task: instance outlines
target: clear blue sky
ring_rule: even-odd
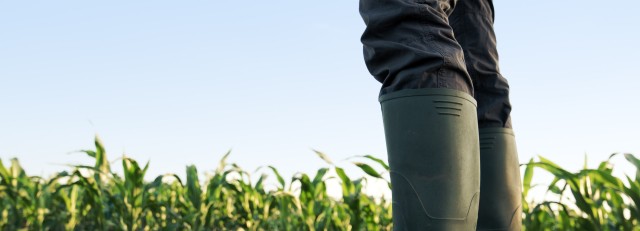
[[[202,170],[213,170],[219,158],[229,149],[233,149],[231,160],[251,171],[261,165],[272,164],[288,175],[298,171],[310,172],[325,165],[310,149],[319,149],[336,160],[354,155],[369,154],[386,157],[380,109],[377,100],[379,85],[369,74],[364,65],[359,38],[364,28],[356,0],[304,1],[77,1],[0,1],[0,159],[18,157],[30,174],[49,174],[67,168],[56,164],[90,163],[82,154],[67,154],[75,150],[92,148],[93,134],[100,134],[113,160],[124,153],[141,161],[151,160],[151,175],[183,171],[186,164],[195,164]],[[512,91],[513,115],[521,163],[539,154],[570,168],[581,167],[585,152],[593,162],[603,160],[612,152],[630,152],[640,155],[640,102],[639,79],[640,1],[626,0],[609,3],[588,0],[554,1],[517,1],[495,0],[496,28],[503,75],[509,79]]]

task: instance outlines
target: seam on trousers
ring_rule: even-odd
[[[466,39],[462,41],[459,40],[460,45],[463,47],[463,51],[465,55],[465,62],[467,70],[469,74],[473,81],[473,85],[474,89],[479,89],[484,88],[487,84],[483,81],[480,80],[480,74],[476,68],[474,68],[475,62],[474,64],[474,59],[467,60],[466,57],[470,57],[469,49],[464,48],[466,44]],[[481,17],[482,19],[487,20],[491,27],[493,27],[493,22],[489,15],[481,13],[465,10],[462,14],[466,16],[467,15],[476,15]],[[466,31],[470,31],[469,26],[476,22],[471,21],[471,18],[462,16],[460,20],[461,20],[461,24],[462,30]],[[504,79],[499,70],[499,68],[496,68],[496,75]],[[496,67],[499,65],[496,61]],[[496,49],[496,55],[497,53],[497,47]]]
[[[443,61],[443,63],[437,71],[436,76],[436,83],[439,88],[446,88],[447,85],[444,76],[446,73],[445,67],[448,67],[450,63],[443,51],[433,45],[434,37],[433,33],[429,30],[428,21],[423,18],[420,23],[422,30],[427,33],[423,38],[425,44],[430,48],[434,50],[439,53]],[[420,5],[417,9],[419,14],[428,13],[427,6]],[[414,3],[418,3],[424,2],[419,0]]]
[[[468,44],[468,34],[463,34],[461,35],[454,35],[456,40],[461,47],[463,52],[464,63],[467,71],[470,77],[472,82],[471,84],[473,89],[472,94],[475,98],[475,89],[481,85],[480,81],[478,77],[478,72],[474,67],[473,60],[475,59],[470,58],[470,54],[469,49],[465,48]],[[466,5],[459,5],[452,14],[456,22],[452,24],[452,29],[465,32],[470,31],[469,27],[472,22],[467,15],[479,15],[485,19],[486,15],[469,9]]]
[[[470,76],[472,80],[472,85],[474,89],[474,96],[475,94],[475,90],[477,83],[479,86],[479,80],[477,71],[474,67],[473,69],[473,64],[472,59],[467,60],[465,57],[465,59],[465,64],[467,71]],[[467,17],[463,17],[461,18],[462,22],[463,31],[469,31],[468,26],[469,28],[469,23],[473,22],[469,22],[469,18]],[[466,57],[470,57],[469,51],[462,46],[462,43],[460,43],[461,47],[463,48],[463,52],[464,56]],[[473,14],[473,12],[469,12],[465,8],[463,14]],[[468,43],[467,39],[465,38],[463,42]]]

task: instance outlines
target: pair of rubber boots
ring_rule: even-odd
[[[501,128],[478,128],[476,102],[472,96],[459,91],[447,89],[411,89],[385,94],[380,97],[389,161],[391,172],[394,231],[435,230],[521,230],[521,184],[518,160],[513,132],[509,129]]]

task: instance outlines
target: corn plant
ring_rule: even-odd
[[[596,169],[587,168],[585,159],[584,169],[574,173],[567,171],[556,164],[540,156],[538,163],[531,160],[526,164],[523,184],[523,208],[524,216],[523,223],[527,230],[640,230],[640,213],[638,209],[640,204],[640,161],[630,154],[625,154],[625,159],[636,167],[636,175],[634,179],[627,176],[622,180],[612,175],[613,169],[611,159],[619,154],[613,154],[607,160],[600,163]],[[545,170],[553,175],[554,179],[547,187],[548,198],[559,198],[556,200],[547,200],[536,203],[525,200],[531,187],[531,180],[533,176],[533,168],[539,168]]]
[[[367,177],[350,177],[343,166],[336,164],[322,152],[313,150],[327,165],[311,174],[297,173],[286,180],[274,166],[260,167],[255,177],[235,163],[228,163],[229,152],[223,156],[212,172],[201,172],[193,165],[185,167],[185,179],[172,173],[149,178],[146,173],[150,166],[149,162],[142,164],[131,158],[123,157],[119,159],[122,169],[120,174],[112,170],[103,143],[95,138],[95,149],[80,151],[95,161],[89,165],[73,165],[66,171],[59,172],[47,179],[27,174],[17,159],[12,159],[7,167],[0,159],[0,230],[310,230],[392,230],[391,203],[386,197],[367,195],[364,188],[374,179],[384,180],[392,188],[388,178],[389,166],[382,160],[370,155],[347,158]],[[577,172],[571,172],[544,158],[524,164],[523,187],[523,227],[528,230],[640,230],[640,160],[630,154],[624,154],[624,158],[637,169],[635,177],[614,177],[611,158],[622,155],[613,155],[594,169],[585,168]],[[533,173],[541,170],[550,173],[555,177],[548,185],[532,185]],[[527,199],[532,187],[546,187],[546,198],[542,201]],[[342,195],[336,198],[329,195],[327,189],[329,184],[340,184]]]

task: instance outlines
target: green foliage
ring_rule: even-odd
[[[384,200],[376,202],[373,197],[362,193],[365,178],[351,179],[325,155],[316,151],[319,156],[330,164],[331,168],[321,168],[313,176],[298,172],[288,183],[274,166],[269,166],[254,184],[248,173],[235,164],[227,163],[228,153],[223,156],[214,172],[203,179],[204,174],[198,171],[195,166],[186,166],[186,181],[173,174],[158,176],[151,182],[144,181],[149,165],[148,161],[143,167],[135,160],[125,157],[121,158],[122,176],[111,170],[104,146],[96,136],[94,150],[80,151],[95,159],[95,165],[73,165],[71,173],[61,172],[47,180],[37,177],[29,177],[14,158],[7,169],[0,159],[0,230],[364,230],[391,230],[390,204]],[[337,170],[346,193],[343,198],[331,198],[327,192],[327,182],[332,179]],[[369,174],[378,174],[372,167],[359,161],[357,165]],[[272,189],[265,185],[266,179],[274,175],[277,185]]]
[[[622,180],[612,175],[613,169],[610,159],[618,154],[612,154],[608,160],[601,162],[597,169],[588,169],[585,163],[584,169],[574,173],[561,168],[556,164],[542,157],[539,162],[530,161],[525,166],[525,172],[523,182],[523,226],[528,230],[640,230],[640,182],[638,176],[634,179],[627,176]],[[532,186],[533,168],[540,168],[553,175],[554,179],[547,187],[545,198],[557,198],[553,200],[546,199],[540,202],[534,202],[525,200]],[[640,173],[640,163],[632,154],[625,154],[625,158],[636,167],[636,172]]]
[[[297,173],[287,181],[274,166],[259,169],[257,181],[237,165],[227,162],[229,152],[224,155],[214,172],[205,175],[193,166],[187,166],[184,180],[174,174],[157,176],[151,183],[144,180],[150,163],[142,165],[127,156],[120,159],[124,171],[120,175],[111,170],[104,147],[96,136],[95,150],[81,151],[96,160],[94,166],[80,165],[73,166],[70,172],[61,172],[48,179],[27,175],[16,159],[12,159],[7,167],[0,159],[0,230],[392,230],[391,202],[382,197],[377,198],[363,193],[368,181],[380,179],[387,182],[389,167],[384,161],[370,155],[351,157],[358,159],[353,164],[369,177],[352,178],[323,152],[313,151],[329,165],[318,170],[312,175]],[[612,175],[613,169],[610,159],[603,162],[595,169],[585,168],[577,172],[569,172],[541,156],[537,162],[532,159],[524,166],[523,187],[523,223],[526,230],[639,230],[640,206],[640,160],[629,153],[623,157],[639,170],[634,177],[617,178]],[[553,175],[554,179],[549,185],[532,185],[535,169],[541,169]],[[532,188],[547,187],[545,200],[537,202],[528,198]],[[337,198],[329,196],[327,186],[338,181],[343,195]],[[273,177],[274,184],[267,183]]]

